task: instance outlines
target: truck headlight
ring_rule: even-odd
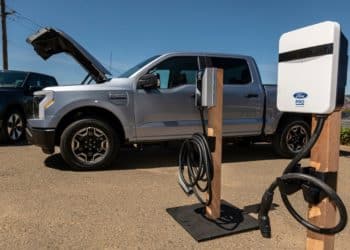
[[[45,117],[45,110],[47,109],[54,104],[55,100],[54,99],[54,91],[44,90],[43,91],[39,91],[34,93],[34,97],[38,97],[41,99],[42,97],[42,99],[39,104],[38,111],[38,115],[40,117],[38,118],[43,120]]]

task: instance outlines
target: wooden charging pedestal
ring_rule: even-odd
[[[258,220],[246,213],[242,213],[242,210],[227,202],[221,199],[221,175],[222,153],[223,100],[223,69],[217,69],[216,80],[216,105],[208,110],[208,121],[207,136],[215,136],[215,150],[211,153],[213,162],[213,178],[211,182],[212,196],[211,204],[204,207],[202,203],[170,208],[166,210],[193,238],[199,242],[213,239],[225,236],[249,231],[258,229]]]
[[[328,116],[320,137],[311,151],[310,166],[321,172],[337,172],[339,163],[340,134],[341,118],[341,111],[337,111]],[[308,214],[309,221],[317,225],[324,227],[333,227],[336,223],[336,207],[326,198],[321,203],[316,206],[310,206]],[[311,231],[307,231],[306,250],[330,250],[334,249],[334,241],[335,237],[332,235],[328,235],[318,234]],[[317,123],[315,117],[313,117],[312,124],[313,131]],[[336,191],[336,185],[332,187]]]
[[[223,107],[223,69],[217,69],[216,90],[216,105],[208,110],[208,127],[207,132],[208,136],[215,136],[215,150],[212,154],[214,173],[211,188],[212,186],[212,201],[210,205],[206,207],[206,216],[211,219],[216,219],[220,217],[221,195],[221,175],[222,153],[222,139]]]

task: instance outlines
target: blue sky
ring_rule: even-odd
[[[275,83],[277,75],[278,40],[282,33],[304,26],[327,20],[338,21],[341,25],[344,33],[350,38],[350,2],[345,0],[339,1],[310,0],[278,1],[236,1],[232,0],[200,1],[188,1],[180,0],[174,1],[158,0],[138,1],[130,0],[126,1],[108,0],[101,1],[85,0],[58,1],[36,0],[7,0],[8,7],[29,18],[39,25],[57,27],[72,36],[97,58],[116,75],[144,59],[156,54],[173,51],[191,51],[218,52],[251,55],[257,60],[264,83]],[[52,74],[62,83],[76,83],[81,81],[85,73],[70,57],[63,55],[56,56],[44,61],[36,55],[31,46],[25,42],[25,38],[40,27],[20,15],[10,16],[8,22],[8,30],[9,62],[10,69],[19,69],[37,71]],[[348,80],[347,91],[350,94],[350,85]]]

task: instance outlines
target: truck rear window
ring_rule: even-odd
[[[246,60],[237,58],[227,58],[213,57],[211,58],[212,62],[212,66],[217,68],[221,68],[224,69],[224,84],[247,84],[251,82],[252,80],[248,64],[247,64]]]

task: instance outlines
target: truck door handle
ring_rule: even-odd
[[[195,98],[195,94],[193,94],[192,93],[191,98]]]
[[[260,96],[257,94],[249,93],[251,94],[248,94],[244,97],[249,98],[257,98]]]

